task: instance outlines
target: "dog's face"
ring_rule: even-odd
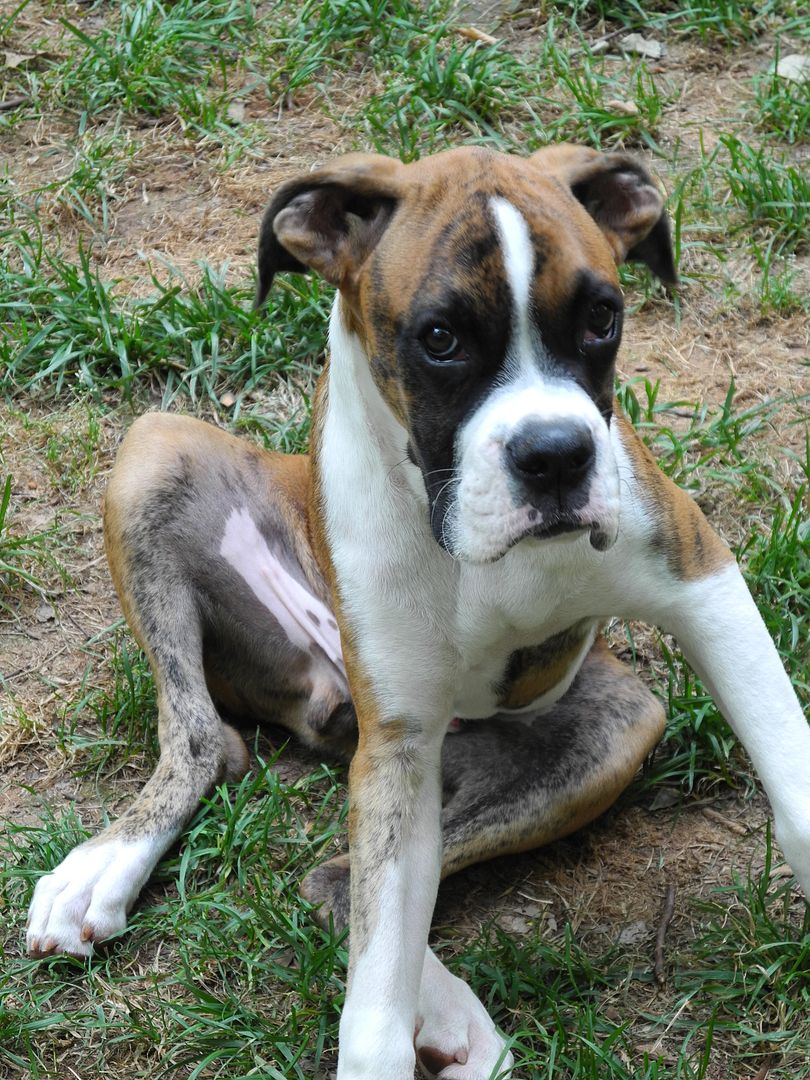
[[[381,395],[406,432],[408,455],[422,472],[434,538],[455,557],[478,562],[496,559],[525,537],[546,538],[586,530],[595,548],[609,548],[618,529],[618,481],[609,438],[615,357],[621,336],[622,304],[615,263],[626,256],[642,258],[668,280],[675,276],[660,196],[643,171],[626,158],[559,146],[524,160],[466,147],[407,166],[376,156],[343,160],[350,177],[335,175],[341,164],[281,191],[266,215],[260,257],[260,301],[274,270],[310,266],[340,286],[348,328],[360,338]]]
[[[526,535],[548,537],[585,528],[603,544],[615,535],[617,514],[616,482],[608,435],[613,393],[613,363],[620,336],[622,303],[613,255],[600,231],[570,192],[545,178],[531,162],[467,152],[429,171],[415,193],[394,217],[368,262],[357,297],[361,314],[357,322],[378,388],[408,431],[408,452],[423,473],[434,537],[456,557],[477,561],[496,559]]]

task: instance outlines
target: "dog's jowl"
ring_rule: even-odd
[[[411,1080],[415,1064],[444,1080],[481,1080],[511,1072],[511,1058],[482,1005],[426,946],[439,877],[471,863],[545,843],[590,821],[616,799],[663,731],[662,709],[629,669],[610,656],[599,627],[611,615],[648,621],[674,634],[747,748],[772,802],[777,835],[805,892],[810,891],[810,735],[792,689],[731,555],[691,500],[663,475],[613,403],[614,362],[623,327],[616,263],[638,259],[669,283],[676,275],[661,195],[641,165],[624,156],[561,145],[523,159],[476,148],[458,149],[408,165],[375,155],[344,157],[279,189],[260,227],[258,304],[264,303],[276,272],[314,270],[339,288],[329,331],[331,357],[317,388],[310,457],[266,453],[203,423],[154,413],[136,422],[121,447],[105,500],[105,533],[110,566],[129,624],[150,659],[158,689],[161,756],[154,775],[127,813],[38,882],[31,907],[27,943],[33,955],[90,954],[95,943],[121,930],[142,884],[214,782],[247,769],[246,748],[220,714],[278,721],[323,754],[350,757],[350,854],[318,868],[303,883],[304,894],[351,931],[349,987],[340,1030],[339,1080]]]

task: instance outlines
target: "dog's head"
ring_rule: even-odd
[[[313,269],[341,289],[344,325],[360,339],[377,388],[405,432],[408,455],[422,472],[435,539],[455,557],[475,561],[496,560],[519,540],[587,531],[595,548],[609,548],[618,530],[618,480],[609,437],[613,396],[614,362],[621,335],[623,303],[615,265],[624,260],[644,261],[665,283],[676,279],[670,235],[661,195],[644,168],[630,157],[562,144],[521,159],[471,147],[445,152],[408,165],[376,155],[351,155],[281,187],[265,214],[260,235],[257,304],[262,304],[276,271]]]

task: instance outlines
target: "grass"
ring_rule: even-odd
[[[12,475],[5,475],[0,482],[0,611],[13,611],[20,588],[28,588],[43,597],[47,591],[47,578],[56,573],[63,574],[62,566],[54,552],[54,541],[55,529],[47,529],[36,532],[12,529],[11,505],[13,486]]]
[[[503,45],[460,40],[446,21],[420,28],[420,37],[411,41],[410,52],[382,53],[376,63],[384,88],[370,100],[362,115],[377,149],[411,160],[450,143],[454,135],[509,151],[527,150],[561,138],[581,138],[599,147],[620,143],[655,147],[655,131],[667,98],[643,64],[636,64],[616,77],[605,61],[587,52],[572,59],[569,48],[560,44],[558,26],[552,18],[546,28],[536,69],[526,67],[521,58]],[[516,139],[512,125],[516,122],[531,133],[527,141]]]
[[[497,46],[488,46],[478,42],[459,43],[445,40],[442,35],[429,39],[409,61],[398,78],[390,79],[385,90],[371,101],[366,111],[366,118],[377,148],[384,152],[392,149],[391,130],[395,140],[405,151],[406,161],[420,156],[424,151],[422,138],[425,132],[442,133],[442,143],[434,137],[428,144],[430,149],[440,149],[448,134],[448,126],[459,128],[483,141],[501,143],[496,118],[515,104],[515,94],[520,92],[519,66],[515,58]]]
[[[652,997],[652,974],[646,956],[637,967],[624,946],[614,945],[597,954],[583,948],[568,925],[552,936],[537,931],[519,942],[491,924],[469,948],[456,957],[457,968],[497,1016],[504,1008],[532,1018],[516,1036],[512,1049],[524,1074],[536,1078],[598,1078],[710,1080],[714,1045],[730,1033],[739,1040],[739,1063],[750,1061],[758,1068],[773,1051],[789,1071],[775,1075],[800,1076],[809,1051],[804,1012],[808,1001],[807,951],[810,946],[810,917],[797,911],[788,885],[773,877],[774,862],[770,834],[765,836],[764,865],[736,878],[696,906],[709,916],[708,929],[690,944],[690,958],[679,957],[673,978],[676,1007],[671,1018],[651,1014],[642,1050],[637,1035],[615,1016],[615,1003],[634,995],[639,984]],[[755,1018],[765,1006],[768,1020],[759,1029]],[[678,1065],[667,1066],[675,1051]]]
[[[92,251],[81,249],[75,262],[49,250],[41,235],[22,228],[7,237],[8,262],[0,269],[0,312],[14,329],[0,344],[1,385],[5,390],[57,394],[81,388],[97,396],[110,389],[129,396],[135,383],[161,379],[163,401],[166,406],[178,395],[217,402],[224,387],[245,393],[281,375],[316,365],[323,352],[322,328],[330,299],[329,290],[316,281],[281,282],[271,301],[272,314],[252,311],[252,288],[226,284],[227,268],[202,267],[199,281],[192,287],[171,267],[165,282],[152,275],[153,294],[146,299],[124,300],[118,294],[115,281],[104,280],[93,264]]]
[[[644,28],[708,42],[718,42],[731,46],[743,42],[754,41],[776,25],[785,33],[809,36],[801,4],[792,0],[766,0],[765,4],[750,0],[685,0],[677,3],[672,0],[663,0],[650,4],[637,0],[563,0],[557,7],[570,11],[572,19],[584,22],[593,19],[615,22],[633,29]]]
[[[343,792],[330,771],[322,767],[292,787],[279,782],[271,761],[263,763],[236,789],[220,788],[188,828],[180,851],[164,860],[156,882],[132,920],[132,929],[142,946],[137,967],[118,971],[123,943],[114,943],[105,959],[88,964],[72,961],[40,965],[10,957],[4,959],[5,978],[0,986],[0,1061],[39,1077],[72,1064],[63,1047],[79,1025],[86,1043],[75,1060],[84,1068],[119,1070],[134,1038],[140,1044],[148,1076],[240,1075],[258,1066],[266,1077],[310,1078],[333,1048],[346,956],[340,940],[313,929],[295,886],[316,853],[330,844],[342,820]],[[32,856],[40,868],[54,865],[85,834],[75,814],[68,812],[4,834],[0,894],[3,904],[18,906],[30,889]],[[171,970],[149,972],[168,934],[175,943]],[[85,1004],[76,1009],[77,989]]]
[[[587,50],[571,55],[570,49],[559,42],[559,28],[552,23],[547,27],[544,47],[544,63],[548,64],[556,77],[556,88],[553,92],[557,113],[547,137],[549,142],[572,137],[596,146],[608,148],[616,143],[656,150],[655,136],[668,94],[663,91],[644,63],[636,63],[615,75],[615,65],[603,59],[593,57]]]
[[[46,467],[46,490],[23,500],[17,482],[26,449],[4,441],[0,503],[0,650],[36,631],[24,603],[78,561],[64,535],[41,522],[68,508],[95,522],[94,488],[109,466],[109,445],[143,407],[187,408],[271,447],[298,451],[309,437],[307,392],[322,360],[331,290],[297,276],[277,281],[266,312],[253,313],[249,264],[225,261],[244,238],[197,235],[197,219],[177,223],[141,258],[138,232],[122,233],[119,216],[168,159],[205,172],[213,204],[242,208],[283,177],[340,147],[381,150],[409,160],[464,139],[524,152],[561,138],[645,151],[668,187],[682,289],[669,299],[644,271],[622,270],[637,325],[655,328],[662,359],[675,368],[680,354],[670,341],[701,343],[704,329],[729,330],[708,354],[718,366],[765,323],[769,374],[753,386],[741,362],[725,397],[708,381],[704,400],[693,401],[651,373],[619,388],[623,405],[670,475],[693,493],[728,533],[797,690],[808,694],[808,458],[798,433],[793,360],[771,346],[801,340],[806,301],[808,190],[799,150],[808,128],[805,92],[764,70],[769,59],[809,36],[800,4],[728,0],[559,2],[516,13],[495,29],[496,45],[463,37],[445,0],[343,0],[255,6],[243,0],[130,1],[53,10],[47,23],[33,2],[18,4],[0,19],[2,47],[36,58],[2,73],[3,97],[21,95],[24,104],[0,114],[0,136],[9,150],[0,186],[0,409]],[[56,682],[48,668],[13,680],[0,738],[5,820],[0,836],[0,1075],[176,1077],[326,1077],[333,1070],[346,958],[345,943],[317,928],[296,891],[308,868],[334,852],[344,825],[345,777],[287,747],[257,741],[258,765],[239,787],[215,791],[146,889],[126,934],[90,962],[30,962],[20,954],[20,926],[33,881],[123,805],[156,757],[154,688],[145,660],[120,625],[87,634],[71,678]],[[626,644],[671,713],[665,741],[609,823],[541,855],[485,869],[486,899],[469,918],[477,871],[465,877],[438,944],[453,970],[468,980],[512,1041],[520,1076],[558,1080],[762,1080],[807,1080],[810,1055],[807,969],[808,921],[758,824],[756,781],[729,729],[671,641],[655,646],[634,628]],[[683,870],[670,832],[707,802],[733,811],[755,830],[708,873]],[[669,874],[678,878],[678,910],[667,940],[667,986],[653,979],[650,941],[617,944],[621,922],[642,912],[653,936],[660,897],[650,886]],[[702,72],[676,55],[681,45],[717,54],[729,69],[764,72],[718,112]],[[603,34],[624,27],[661,37],[677,58],[657,66],[590,48]],[[59,597],[68,623],[109,602],[109,582],[93,569]],[[556,913],[521,935],[503,930],[500,915],[526,891]],[[289,382],[303,406],[290,416],[267,402]],[[675,794],[670,810],[648,810],[662,786]],[[617,857],[609,842],[625,826],[630,838]],[[5,675],[33,665],[0,658]]]
[[[64,16],[60,21],[78,45],[61,64],[49,70],[49,84],[63,103],[93,115],[115,106],[156,116],[172,108],[187,122],[211,121],[221,110],[222,102],[227,100],[229,60],[233,62],[256,31],[251,3],[240,0],[183,0],[169,5],[154,0],[120,3],[116,21],[94,36]],[[215,74],[222,76],[217,86]]]
[[[75,215],[90,226],[94,233],[104,235],[109,233],[111,226],[111,210],[118,197],[120,184],[127,176],[130,163],[136,148],[135,142],[120,130],[119,122],[114,123],[110,131],[99,135],[89,127],[85,113],[80,121],[76,138],[69,141],[67,148],[70,155],[69,165],[64,178],[52,185],[55,202],[63,207],[68,215]]]
[[[725,171],[730,193],[744,215],[743,227],[762,231],[768,236],[764,245],[770,253],[779,254],[807,246],[808,228],[810,221],[810,183],[804,170],[773,156],[764,148],[755,149],[731,134],[720,139],[728,152],[729,164]]]
[[[157,759],[159,751],[157,739],[157,709],[153,681],[145,656],[137,649],[133,650],[124,636],[116,633],[109,662],[112,684],[108,683],[102,688],[91,684],[93,670],[105,656],[95,648],[97,639],[87,643],[92,658],[85,671],[76,698],[65,710],[58,735],[59,745],[78,771],[104,775],[112,771],[119,772],[135,757],[136,765],[153,764]]]
[[[72,1025],[79,1024],[97,1069],[119,1068],[129,1040],[137,1039],[149,1075],[241,1075],[254,1068],[271,1077],[307,1077],[331,1063],[346,955],[342,942],[312,926],[296,893],[296,883],[340,827],[343,792],[332,773],[320,769],[293,786],[281,784],[269,764],[261,764],[237,789],[221,788],[188,828],[179,853],[168,856],[133,918],[127,941],[113,943],[108,954],[93,961],[37,964],[11,957],[7,971],[19,988],[9,1009],[7,992],[0,988],[0,1028],[5,1062],[30,1068],[33,1076],[49,1076],[47,1061],[76,1061],[62,1050]],[[674,1023],[654,1014],[648,1017],[648,1049],[639,1054],[627,1025],[616,1021],[614,1002],[652,983],[644,960],[636,967],[623,945],[596,952],[583,946],[568,925],[551,938],[537,930],[519,943],[491,923],[456,953],[453,964],[503,1025],[515,1014],[529,1018],[513,1033],[513,1051],[524,1074],[534,1077],[708,1077],[712,1031],[731,1030],[741,1042],[741,1056],[757,1063],[774,1050],[789,1064],[800,1065],[810,1046],[806,1029],[808,916],[798,917],[787,884],[772,880],[772,853],[767,839],[764,868],[723,887],[696,907],[710,917],[687,962],[676,959],[675,990],[678,1000]],[[1,840],[5,867],[0,873],[0,899],[16,908],[30,888],[32,854],[41,868],[55,865],[84,834],[75,813],[69,812],[11,832]],[[662,1038],[681,1055],[673,1073],[651,1048]],[[172,966],[151,973],[157,949],[172,952]],[[756,1016],[767,1006],[767,1028],[752,1030],[752,1005]],[[695,1003],[686,1015],[679,1009],[684,1000]],[[87,1003],[75,1010],[78,991]]]
[[[810,82],[800,83],[780,76],[777,71],[780,54],[778,50],[770,71],[754,78],[754,107],[758,125],[774,134],[780,139],[792,144],[804,141],[810,129]]]

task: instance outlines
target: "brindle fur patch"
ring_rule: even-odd
[[[709,577],[733,561],[733,555],[709,524],[695,501],[670,480],[659,468],[654,458],[626,419],[618,417],[623,444],[631,459],[639,496],[645,505],[652,525],[649,541],[653,549],[663,556],[671,573],[681,580],[690,581]]]
[[[584,643],[593,628],[594,620],[585,620],[533,646],[520,649],[512,653],[508,660],[504,676],[497,689],[499,708],[510,710],[523,709],[546,694],[566,678],[582,651]]]
[[[218,555],[224,523],[232,511],[247,507],[271,550],[291,574],[318,599],[329,604],[327,587],[307,538],[308,459],[301,457],[269,454],[196,420],[150,413],[135,423],[120,451],[105,501],[105,532],[113,577],[130,624],[149,656],[161,697],[161,722],[189,731],[200,746],[216,751],[219,720],[213,709],[212,698],[234,717],[262,717],[293,729],[308,745],[330,747],[339,756],[348,756],[354,744],[354,718],[341,687],[321,685],[315,694],[309,675],[312,660],[307,652],[293,645],[241,576]]]

